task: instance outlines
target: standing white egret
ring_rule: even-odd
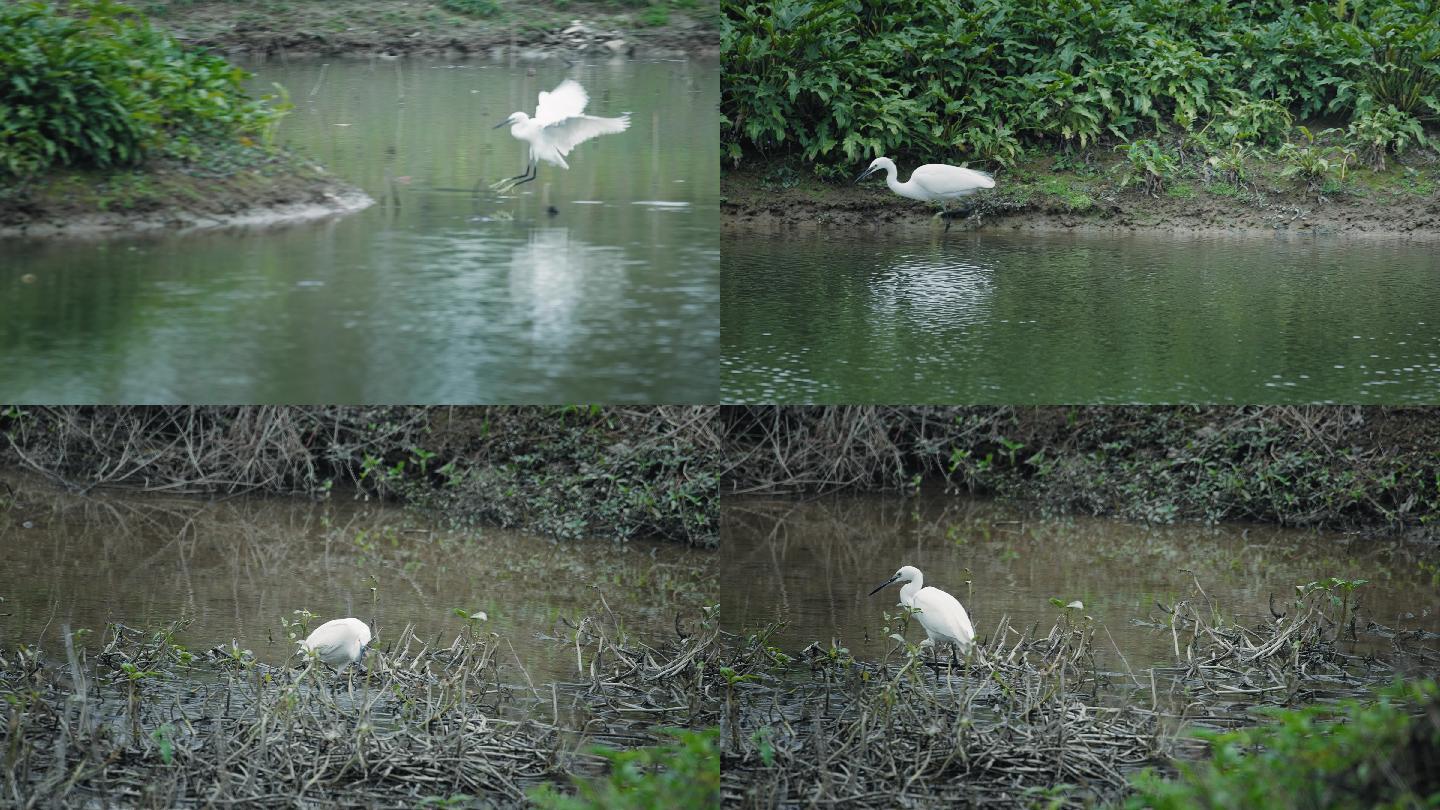
[[[963,654],[968,654],[974,638],[974,631],[966,610],[955,597],[937,588],[923,586],[923,575],[919,569],[908,565],[902,567],[889,579],[870,592],[871,596],[896,581],[906,581],[900,592],[900,603],[917,611],[918,618],[928,637],[922,644],[934,647],[942,642],[949,642]]]
[[[323,662],[342,671],[351,664],[359,661],[365,654],[372,637],[370,629],[363,621],[355,618],[346,618],[328,621],[318,627],[299,645],[302,652],[312,652]]]
[[[588,102],[588,94],[578,82],[568,79],[549,92],[540,92],[534,119],[522,111],[514,112],[494,128],[509,125],[513,137],[529,144],[529,157],[526,173],[499,181],[490,187],[498,191],[507,191],[522,183],[535,179],[538,162],[542,160],[563,168],[570,168],[564,158],[578,144],[600,135],[623,132],[630,126],[629,112],[613,118],[584,115],[583,111]]]
[[[993,177],[985,172],[943,164],[925,164],[915,169],[906,183],[899,183],[896,164],[887,157],[878,157],[854,180],[857,184],[872,174],[883,169],[886,173],[886,184],[895,194],[908,198],[926,202],[938,202],[942,209],[936,216],[945,215],[945,203],[974,193],[979,190],[992,188],[996,185]]]

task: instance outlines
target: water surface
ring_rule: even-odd
[[[1142,237],[1023,234],[941,234],[939,229],[883,239],[845,232],[776,236],[729,232],[722,262],[722,399],[727,402],[902,403],[1369,403],[1440,402],[1440,263],[1433,246],[1337,239]]]
[[[279,140],[371,194],[380,204],[348,218],[279,229],[81,242],[0,242],[0,399],[28,402],[538,403],[715,401],[718,388],[718,66],[704,62],[510,63],[342,60],[254,66],[257,89],[286,86],[297,109],[281,124]],[[546,165],[535,180],[502,197],[475,185],[521,173],[526,149],[496,124],[566,78],[579,79],[591,93],[591,114],[633,113],[631,129],[577,146],[568,171]]]
[[[722,508],[724,571],[720,586],[724,625],[734,632],[752,631],[776,620],[787,622],[774,638],[791,653],[812,642],[837,640],[859,658],[879,659],[892,644],[882,633],[885,612],[898,613],[899,584],[871,597],[867,594],[904,564],[920,567],[927,583],[948,591],[964,604],[980,637],[986,638],[1004,615],[1012,627],[1048,629],[1060,613],[1049,599],[1078,600],[1106,630],[1096,635],[1103,666],[1140,668],[1173,660],[1171,634],[1142,624],[1166,619],[1157,605],[1197,598],[1197,583],[1225,614],[1247,624],[1258,624],[1273,604],[1282,612],[1294,598],[1295,586],[1333,577],[1370,580],[1360,591],[1359,624],[1372,620],[1392,628],[1440,630],[1440,553],[1353,535],[1238,524],[1150,526],[1089,517],[1044,518],[986,500],[930,493],[916,498],[869,496],[801,501],[729,498]],[[924,631],[912,625],[909,641],[922,641]]]
[[[311,628],[328,619],[355,616],[372,625],[382,652],[411,623],[422,640],[448,645],[466,626],[453,609],[486,612],[480,631],[500,633],[502,670],[512,683],[525,683],[520,667],[536,682],[575,677],[575,648],[562,637],[585,616],[604,615],[606,602],[617,611],[627,631],[653,641],[673,637],[676,614],[699,616],[698,606],[714,602],[709,555],[663,543],[557,542],[523,533],[494,529],[450,532],[429,515],[339,496],[322,503],[286,498],[242,498],[223,501],[108,493],[82,497],[59,492],[28,477],[5,475],[16,491],[15,506],[0,512],[0,646],[41,643],[56,651],[62,626],[91,629],[96,640],[110,621],[147,631],[184,619],[177,641],[196,652],[233,641],[265,663],[282,664],[294,650],[281,623],[306,609],[315,615]]]

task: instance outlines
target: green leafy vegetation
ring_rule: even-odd
[[[1210,758],[1194,763],[1182,763],[1177,777],[1169,780],[1148,769],[1132,779],[1135,792],[1125,804],[1130,808],[1305,808],[1434,807],[1440,799],[1440,687],[1432,680],[1397,684],[1380,692],[1376,701],[1347,700],[1335,705],[1315,705],[1296,710],[1264,709],[1270,723],[1229,732],[1201,732],[1198,736],[1210,743]]]
[[[1356,117],[1347,130],[1348,140],[1358,148],[1367,164],[1376,171],[1383,171],[1386,166],[1386,153],[1391,152],[1397,155],[1402,154],[1407,147],[1426,143],[1426,136],[1419,120],[1391,105],[1381,109],[1374,109]]]
[[[676,741],[670,744],[627,750],[596,746],[590,751],[609,761],[610,772],[607,778],[599,780],[575,779],[576,795],[567,795],[547,783],[532,791],[529,796],[534,805],[545,810],[667,810],[671,808],[718,807],[720,797],[720,768],[718,746],[719,729],[713,727],[698,731],[679,729],[666,730]]]
[[[493,0],[442,0],[441,5],[449,11],[484,18],[494,16],[500,12],[500,5]]]
[[[722,28],[724,156],[737,165],[746,157],[797,155],[826,177],[878,154],[932,162],[976,157],[1010,167],[1030,148],[1055,151],[1147,139],[1153,145],[1131,152],[1148,191],[1156,193],[1167,181],[1162,147],[1172,132],[1184,133],[1207,155],[1244,143],[1271,149],[1290,139],[1293,121],[1338,115],[1354,121],[1353,138],[1370,145],[1373,162],[1425,139],[1419,121],[1440,115],[1435,89],[1440,80],[1440,11],[1430,4],[1405,2],[1293,4],[1284,0],[1199,4],[1134,0],[1112,3],[981,0],[977,2],[905,0],[874,7],[843,0],[725,0]]]
[[[220,58],[183,47],[130,8],[107,0],[80,0],[63,12],[46,2],[19,2],[0,7],[0,176],[28,177],[55,166],[106,167],[136,165],[157,152],[190,159],[199,155],[201,140],[258,140],[267,144],[289,105],[269,98],[252,99],[241,86],[248,74]]]

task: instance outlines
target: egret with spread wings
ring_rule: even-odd
[[[522,111],[513,113],[494,128],[509,125],[513,137],[530,145],[528,167],[524,174],[499,181],[490,187],[497,191],[508,191],[518,185],[535,179],[538,163],[542,160],[562,168],[570,168],[564,158],[579,144],[600,135],[623,132],[630,126],[629,112],[613,118],[584,115],[583,111],[588,102],[588,94],[578,82],[568,79],[549,92],[541,92],[533,119]]]

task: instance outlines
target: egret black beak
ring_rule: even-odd
[[[899,579],[899,575],[898,573],[871,591],[869,595],[873,595]]]
[[[497,129],[506,125],[510,123],[510,119],[508,118],[495,125],[492,129]]]
[[[859,175],[852,183],[857,184],[876,171],[878,167],[871,166]]]

